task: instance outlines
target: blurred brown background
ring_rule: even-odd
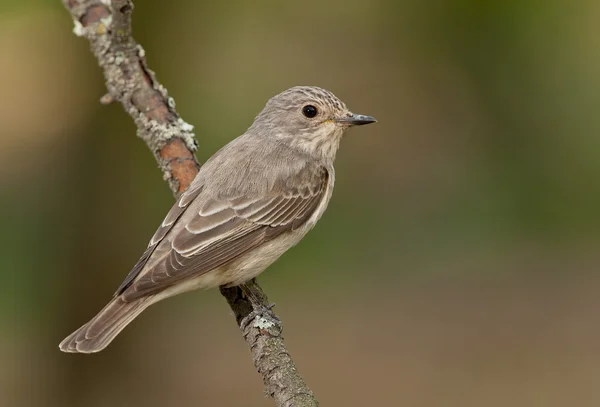
[[[296,84],[311,84],[331,89],[355,111],[377,117],[380,123],[350,132],[338,157],[336,191],[328,212],[314,232],[260,278],[283,320],[288,346],[305,378],[324,406],[506,407],[600,406],[600,113],[600,2],[591,0],[569,2],[525,0],[391,0],[311,2],[136,1],[133,32],[147,51],[149,64],[173,96],[184,119],[195,125],[201,162],[245,130],[270,96]],[[93,356],[60,354],[57,343],[101,309],[138,258],[173,199],[151,155],[136,136],[134,125],[118,105],[103,107],[97,102],[104,93],[103,79],[85,40],[72,35],[73,23],[58,0],[0,0],[0,121],[1,243],[0,269],[9,282],[0,285],[0,405],[29,407],[122,406],[269,406],[249,354],[225,302],[216,290],[186,294],[145,311],[106,351]]]

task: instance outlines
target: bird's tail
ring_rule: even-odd
[[[152,297],[146,297],[135,300],[131,302],[127,302],[120,296],[115,298],[110,302],[93,318],[62,341],[59,346],[60,350],[64,352],[75,353],[94,353],[102,350],[134,319],[145,309],[153,303]]]

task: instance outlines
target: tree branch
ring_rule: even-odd
[[[200,166],[194,155],[197,148],[192,126],[183,121],[176,111],[174,100],[168,96],[167,90],[156,80],[156,76],[147,66],[144,49],[132,38],[131,19],[134,3],[130,0],[62,0],[71,14],[75,23],[74,34],[88,38],[91,49],[104,73],[108,93],[100,99],[103,104],[119,101],[136,124],[138,136],[143,139],[154,155],[163,174],[175,196],[186,190],[198,172]],[[242,286],[220,289],[234,313],[236,320],[251,351],[256,369],[263,378],[266,393],[274,398],[277,406],[294,407],[317,406],[318,402],[297,371],[283,340],[281,322],[271,310],[266,295],[254,280]]]

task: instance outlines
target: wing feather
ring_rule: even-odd
[[[154,253],[157,247],[185,211],[188,206],[202,191],[202,186],[192,186],[181,195],[176,203],[167,214],[160,226],[151,239],[147,248],[115,293],[115,297],[123,293],[131,284],[142,271]]]
[[[297,229],[308,221],[327,194],[329,174],[325,168],[312,166],[305,169],[289,179],[280,180],[268,194],[262,196],[250,195],[206,200],[201,206],[190,204],[194,201],[187,196],[185,206],[181,206],[181,200],[173,208],[174,214],[167,215],[167,219],[177,218],[169,227],[172,233],[160,231],[165,227],[164,222],[156,233],[162,235],[162,240],[156,243],[148,249],[122,285],[119,292],[129,301],[162,291],[166,288],[183,280],[196,277],[233,261],[245,253],[284,233]],[[186,209],[195,211],[193,216],[181,216]],[[162,249],[153,251],[159,245]]]

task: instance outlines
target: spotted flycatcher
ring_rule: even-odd
[[[290,248],[299,242],[322,216],[332,195],[335,177],[333,163],[344,132],[351,126],[376,122],[373,117],[354,114],[331,92],[317,87],[299,86],[287,90],[271,98],[246,132],[223,147],[204,164],[189,188],[178,199],[150,241],[148,247],[119,288],[110,302],[92,319],[60,343],[60,349],[66,352],[93,353],[103,349],[137,316],[149,306],[165,298],[195,289],[239,285],[257,276]]]

